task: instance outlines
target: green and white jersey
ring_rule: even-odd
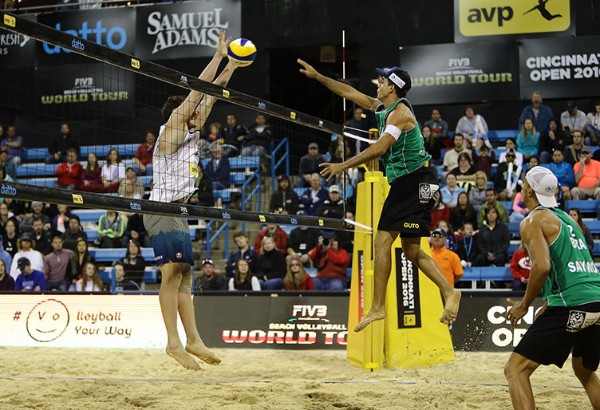
[[[413,129],[406,131],[402,131],[396,141],[381,158],[384,165],[388,182],[390,183],[397,178],[415,171],[425,165],[432,157],[425,151],[424,140],[418,122]],[[412,107],[406,98],[400,98],[390,106],[384,109],[383,105],[379,105],[375,112],[380,139],[385,129],[387,117],[391,111],[395,109],[400,102],[404,102],[412,111]]]
[[[558,218],[560,222],[560,231],[556,239],[549,246],[551,267],[549,275],[542,288],[543,299],[548,301],[548,307],[571,307],[593,302],[600,302],[600,275],[586,245],[585,237],[577,224],[568,214],[557,208],[547,208],[539,206],[533,211],[547,210]]]

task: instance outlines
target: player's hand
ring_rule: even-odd
[[[298,63],[304,67],[299,70],[301,74],[303,74],[310,78],[314,79],[319,73],[310,65],[304,61],[300,59],[296,59]]]
[[[230,37],[225,40],[225,31],[221,29],[219,37],[219,42],[217,48],[217,54],[221,57],[223,58],[227,57],[228,53],[228,46],[232,39]]]
[[[509,321],[514,327],[518,321],[527,313],[528,308],[523,305],[521,301],[516,301],[510,298],[507,298],[507,302],[513,307],[508,310],[506,316]]]
[[[328,181],[333,178],[333,177],[341,174],[344,170],[342,163],[323,163],[319,165],[319,166],[323,168],[320,173],[321,176],[326,178],[326,181]]]

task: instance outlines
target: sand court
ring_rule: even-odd
[[[193,372],[183,369],[159,349],[103,349],[21,348],[0,348],[0,407],[4,410],[31,409],[83,409],[87,410],[116,409],[390,409],[510,409],[510,400],[502,369],[509,353],[457,353],[457,361],[427,368],[386,370],[370,373],[348,365],[344,351],[291,351],[236,349],[216,349],[224,363],[218,366],[203,365],[201,371]],[[542,367],[531,377],[538,409],[590,409],[590,403],[567,363],[562,370],[555,367]]]

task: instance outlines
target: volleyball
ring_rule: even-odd
[[[253,42],[247,39],[243,38],[239,38],[232,41],[228,48],[228,58],[235,66],[240,67],[244,67],[248,66],[253,63],[256,56],[257,49]]]

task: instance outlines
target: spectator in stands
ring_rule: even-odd
[[[567,104],[566,110],[562,112],[560,116],[561,126],[567,133],[572,133],[576,130],[580,131],[583,134],[587,120],[586,114],[582,111],[578,109],[577,101],[569,100]],[[586,145],[589,145],[589,141],[585,141]]]
[[[0,168],[4,168],[3,173],[4,177],[0,179],[7,181],[14,180],[16,179],[16,167],[14,163],[8,160],[8,150],[5,148],[0,148]]]
[[[510,244],[510,238],[507,225],[498,220],[498,214],[495,207],[483,208],[485,209],[485,225],[480,225],[478,239],[478,245],[480,254],[475,261],[474,266],[503,266],[508,260],[508,248]]]
[[[447,233],[446,240],[446,248],[453,251],[456,251],[457,247],[454,235],[454,230],[452,226],[448,221],[440,220],[434,228],[435,229],[440,229]]]
[[[438,137],[433,134],[431,129],[429,125],[425,125],[420,129],[424,139],[425,150],[432,156],[432,163],[437,164],[441,164],[441,152],[444,147],[438,138]]]
[[[242,125],[238,124],[236,116],[232,114],[228,114],[226,117],[226,125],[223,131],[224,140],[223,153],[224,156],[231,157],[239,155],[241,145],[245,138],[248,134],[248,130]]]
[[[442,201],[442,194],[437,194],[434,205],[432,210],[431,217],[431,226],[437,226],[440,220],[449,221],[451,212],[450,208]]]
[[[0,258],[0,291],[13,291],[15,287],[15,280],[8,274],[6,266],[7,266],[3,259]]]
[[[108,153],[105,164],[101,167],[101,177],[105,192],[112,193],[116,193],[119,187],[119,183],[121,179],[125,178],[125,168],[118,151],[116,148],[111,148]]]
[[[12,220],[15,224],[17,226],[17,230],[19,230],[19,226],[18,221],[16,217],[13,213],[9,211],[9,207],[6,201],[1,203],[0,204],[0,230],[5,230],[6,223],[10,220]]]
[[[48,148],[49,155],[45,159],[46,164],[55,164],[68,162],[67,153],[69,149],[75,149],[76,156],[79,154],[80,146],[79,142],[71,137],[69,123],[62,123],[60,126],[60,134],[54,137]]]
[[[62,235],[61,238],[63,241],[63,245],[65,249],[69,249],[74,252],[75,252],[77,248],[77,244],[78,240],[82,239],[87,242],[87,235],[81,226],[79,217],[76,215],[72,215],[69,221],[68,228]]]
[[[517,186],[517,192],[514,198],[512,208],[513,213],[510,213],[509,220],[510,223],[518,223],[524,219],[529,213],[528,209],[525,205],[522,200],[522,196],[520,186]]]
[[[255,119],[255,124],[249,129],[248,134],[244,138],[244,143],[241,154],[243,156],[255,156],[266,157],[270,144],[273,138],[271,126],[267,122],[266,114],[258,113]]]
[[[349,261],[349,256],[345,249],[341,248],[337,237],[334,233],[329,239],[320,236],[317,244],[310,252],[310,256],[314,264],[317,268],[317,276],[314,280],[315,290],[322,290],[343,291],[347,286],[347,269]]]
[[[471,151],[466,148],[465,143],[464,137],[461,133],[457,133],[454,137],[454,148],[446,152],[443,162],[444,171],[450,171],[458,166],[458,158],[459,154],[463,153],[467,153],[471,156]]]
[[[47,230],[51,228],[51,221],[49,217],[43,213],[44,205],[42,202],[36,201],[32,201],[30,206],[32,212],[25,217],[19,226],[22,232],[30,232],[34,229],[32,227],[34,218],[37,217],[41,218],[43,225],[44,230]]]
[[[469,196],[465,191],[459,193],[457,201],[457,206],[451,210],[450,220],[450,224],[453,226],[460,227],[458,232],[462,234],[461,228],[465,223],[469,223],[473,225],[473,227],[477,228],[477,212],[474,208],[469,201]]]
[[[314,142],[311,142],[308,147],[308,153],[301,158],[299,165],[299,176],[296,183],[296,187],[301,188],[309,187],[310,185],[311,176],[316,173],[320,172],[319,164],[326,162],[322,155],[320,153],[318,144]]]
[[[213,191],[227,189],[230,187],[230,163],[228,158],[223,156],[222,144],[216,143],[211,144],[212,159],[207,162],[205,173],[212,182]]]
[[[349,258],[349,266],[351,266],[353,252],[354,240],[354,226],[349,221],[355,221],[354,212],[347,210],[345,216],[346,220],[344,223],[345,230],[335,232],[339,242],[339,246],[347,251]]]
[[[131,239],[128,244],[126,254],[120,261],[123,264],[125,272],[128,278],[141,282],[144,272],[146,266],[146,262],[143,257],[141,253],[141,246],[139,242],[135,239]]]
[[[573,166],[581,160],[581,151],[583,147],[583,134],[580,130],[576,130],[571,133],[573,143],[567,146],[565,152],[564,151],[565,161]]]
[[[248,261],[244,259],[240,259],[236,265],[234,277],[229,279],[228,288],[229,291],[241,290],[254,291],[261,291],[261,285],[257,277],[253,273],[250,269]]]
[[[303,263],[298,256],[290,256],[288,262],[287,272],[284,278],[284,290],[314,290],[314,282],[311,276],[305,271]]]
[[[93,256],[89,253],[87,241],[83,239],[79,239],[76,244],[76,249],[73,256],[71,260],[71,271],[73,279],[72,284],[74,289],[75,282],[80,279],[83,275],[86,264],[90,263],[95,264],[95,260]]]
[[[346,127],[351,128],[350,132],[361,135],[366,135],[371,128],[376,128],[376,124],[374,116],[371,111],[365,111],[362,107],[354,106],[352,118],[345,122]],[[355,143],[355,155],[357,155],[361,152],[368,147],[368,144],[357,140]],[[361,130],[364,132],[356,131],[354,130]]]
[[[218,122],[214,122],[209,125],[209,133],[205,138],[211,145],[219,140],[222,145],[223,142],[224,144],[224,139],[223,135],[222,130],[222,125]]]
[[[300,199],[301,204],[303,205],[303,209],[307,215],[314,216],[316,215],[318,210],[321,205],[329,196],[328,191],[321,186],[322,182],[321,176],[317,173],[313,173],[311,177],[310,182],[311,187],[304,192]]]
[[[343,173],[335,177],[336,184],[340,189],[340,194],[342,196],[342,200],[345,201],[347,209],[355,210],[356,205],[355,190],[356,182],[351,179],[347,171],[344,171]],[[344,192],[344,186],[345,188],[345,196],[342,195],[342,192]]]
[[[572,165],[564,161],[562,150],[556,149],[552,155],[553,162],[545,166],[557,177],[557,178],[562,191],[563,195],[566,200],[571,200],[570,190],[575,184],[575,178]]]
[[[244,232],[237,232],[233,238],[238,248],[238,250],[234,252],[229,256],[225,269],[227,277],[232,277],[234,276],[237,263],[241,258],[247,261],[252,272],[256,272],[258,257],[258,253],[248,245],[248,239]]]
[[[484,118],[479,114],[475,114],[474,108],[471,106],[466,106],[465,111],[465,115],[458,120],[455,132],[456,134],[461,133],[467,141],[474,146],[474,140],[478,137],[483,137],[483,135],[487,135],[489,131],[488,126]]]
[[[317,211],[317,215],[329,218],[342,219],[344,216],[344,203],[340,197],[340,188],[336,185],[331,185],[328,190],[328,198],[324,200]]]
[[[332,141],[329,148],[330,160],[327,162],[334,163],[340,163],[344,161],[352,156],[350,145],[346,138],[333,134],[332,137]]]
[[[523,170],[522,175],[523,176],[531,169],[536,166],[538,166],[540,165],[539,160],[537,156],[533,156],[531,157],[530,157],[526,164],[523,166]]]
[[[117,262],[113,265],[115,276],[115,292],[120,293],[124,291],[139,291],[140,287],[135,281],[131,280],[127,280],[125,276],[125,272],[123,264],[121,262]]]
[[[98,245],[102,248],[120,248],[123,234],[124,234],[126,223],[122,214],[112,210],[109,210],[99,218],[98,227],[98,233],[99,235],[95,242]]]
[[[7,149],[8,153],[8,161],[12,162],[16,167],[22,163],[22,155],[24,154],[23,137],[17,134],[16,127],[13,125],[8,125],[6,137],[0,140],[0,149]]]
[[[522,129],[525,119],[531,119],[534,123],[535,129],[542,133],[549,129],[549,122],[554,116],[551,108],[543,104],[543,99],[541,93],[538,91],[533,91],[531,98],[531,105],[524,107],[518,121],[518,129]]]
[[[442,119],[439,109],[434,108],[431,112],[431,118],[425,122],[424,125],[430,128],[432,136],[445,146],[449,148],[449,141],[447,146],[444,142],[448,139],[448,125],[446,121]]]
[[[522,170],[521,166],[517,166],[515,162],[516,158],[516,151],[512,148],[506,151],[506,161],[498,165],[494,179],[494,187],[500,200],[504,201],[513,200],[520,177],[521,179]]]
[[[575,164],[573,169],[574,171],[576,183],[576,187],[571,189],[571,197],[575,200],[593,199],[600,200],[600,162],[592,159],[591,149],[585,145],[581,150],[581,154],[580,161]]]
[[[459,256],[453,251],[448,249],[445,245],[448,234],[443,230],[438,228],[433,231],[431,235],[431,256],[440,271],[451,285],[455,286],[457,282],[459,282],[463,275],[463,268]]]
[[[154,148],[155,148],[156,139],[156,135],[154,131],[148,129],[145,133],[145,142],[139,145],[133,158],[133,165],[136,175],[146,175],[150,176],[153,175],[152,165]]]
[[[479,254],[479,249],[477,239],[474,235],[474,228],[473,224],[469,222],[465,222],[461,230],[463,235],[461,239],[457,241],[457,253],[461,261],[462,268],[471,267],[473,263]]]
[[[43,230],[43,223],[41,217],[35,217],[33,221],[32,230],[31,234],[35,244],[35,250],[39,251],[43,255],[47,255],[51,252],[53,248],[52,243],[53,234],[51,234],[49,230]]]
[[[590,145],[600,145],[600,98],[594,102],[594,106],[595,110],[587,114],[587,121],[585,127],[585,132],[590,141]]]
[[[198,163],[198,176],[196,177],[195,186],[197,190],[190,199],[190,203],[195,204],[202,206],[209,207],[215,207],[215,201],[213,191],[213,186],[212,182],[205,172],[201,160]]]
[[[469,194],[469,201],[476,211],[479,212],[484,205],[486,201],[487,179],[487,175],[482,171],[477,171],[475,174],[475,185],[470,189]]]
[[[44,274],[39,270],[32,267],[30,260],[26,257],[20,257],[16,264],[20,273],[19,273],[15,281],[14,291],[31,292],[38,292],[46,290],[46,280]]]
[[[458,157],[458,166],[451,170],[449,174],[455,175],[457,181],[464,182],[474,182],[475,174],[477,170],[472,164],[470,155],[467,153],[461,153]]]
[[[3,238],[0,234],[0,260],[2,260],[7,268],[7,272],[10,268],[12,264],[12,255],[4,249]]]
[[[124,248],[128,248],[130,240],[135,240],[140,243],[142,247],[151,247],[151,241],[149,237],[146,229],[143,223],[143,218],[141,214],[133,213],[128,216],[125,231],[122,238],[122,242],[121,246]]]
[[[275,242],[273,238],[268,236],[262,238],[257,267],[257,276],[259,277],[262,289],[273,290],[279,290],[283,289],[283,281],[286,271],[286,266],[284,254],[279,251],[279,249],[275,248]]]
[[[295,191],[291,187],[288,175],[282,174],[277,177],[278,184],[278,188],[272,195],[269,208],[271,212],[280,209],[286,211],[287,214],[294,215],[298,212],[299,206],[299,198]]]
[[[442,197],[442,201],[450,208],[454,208],[457,204],[458,196],[461,192],[465,192],[465,190],[457,185],[457,179],[455,175],[451,173],[448,173],[445,180],[447,184],[440,189]]]
[[[78,189],[81,184],[81,173],[83,172],[83,168],[77,159],[77,152],[76,148],[69,148],[66,153],[66,161],[57,167],[55,174],[57,178],[56,185],[59,188],[72,190],[74,189]]]
[[[121,197],[133,199],[142,199],[144,195],[144,188],[143,184],[141,180],[136,174],[134,167],[130,166],[126,168],[125,177],[119,181],[118,194]]]
[[[15,179],[8,174],[7,171],[7,167],[5,166],[0,166],[0,181],[13,182],[14,182]],[[3,202],[4,200],[4,198],[0,198]],[[14,164],[11,165],[14,166]]]
[[[193,294],[196,296],[200,296],[205,291],[217,291],[226,290],[227,284],[225,280],[215,269],[213,259],[203,259],[201,265],[201,271],[199,276],[194,280]]]
[[[570,208],[568,212],[572,219],[577,222],[583,233],[586,240],[586,245],[590,254],[593,259],[594,240],[590,230],[584,222],[582,218],[581,213],[579,208]]]
[[[525,161],[527,161],[533,156],[538,156],[539,132],[535,128],[531,119],[525,119],[524,123],[522,128],[517,136],[517,151],[523,155]]]
[[[540,163],[545,164],[550,163],[553,152],[557,150],[564,151],[571,142],[570,139],[570,135],[566,134],[562,128],[559,128],[555,119],[551,119],[549,122],[548,130],[541,132],[539,143]]]
[[[486,188],[486,202],[479,212],[478,217],[477,224],[480,229],[484,222],[488,209],[493,208],[496,210],[497,218],[498,222],[505,224],[509,223],[508,222],[508,217],[509,213],[507,209],[497,200],[497,195],[496,191],[492,188]]]
[[[512,291],[525,291],[528,283],[531,269],[531,262],[527,251],[521,243],[520,245],[514,253],[510,265],[510,270],[513,277]]]
[[[284,255],[288,253],[286,252],[287,246],[287,242],[288,238],[286,232],[281,229],[278,225],[272,224],[267,224],[265,228],[260,231],[255,240],[254,249],[259,255],[261,250],[264,237],[269,237],[273,239],[277,250],[281,252]]]
[[[68,206],[63,204],[58,204],[56,208],[57,208],[57,213],[52,220],[51,225],[51,232],[63,234],[67,230],[68,226],[68,222],[71,216],[70,210]]]
[[[4,250],[10,254],[13,259],[18,250],[18,234],[16,222],[12,220],[9,220],[4,227],[5,232],[2,235],[2,239]]]
[[[308,253],[317,245],[319,236],[321,235],[319,229],[306,226],[299,226],[291,231],[287,243],[287,254],[286,259],[289,264],[293,257],[301,261],[306,266],[312,267],[312,260]]]
[[[20,200],[16,200],[15,198],[11,197],[6,197],[3,202],[7,205],[9,210],[15,218],[19,221],[23,219],[26,215],[27,210],[24,203]]]
[[[104,290],[102,282],[98,272],[98,269],[95,263],[88,262],[85,266],[84,273],[81,279],[77,280],[75,287],[75,292],[101,292]]]
[[[99,165],[96,154],[90,151],[87,158],[87,162],[81,174],[81,183],[79,189],[85,191],[100,193],[105,192],[106,190],[102,181],[102,167]]]
[[[517,144],[515,138],[510,137],[505,140],[505,145],[506,151],[501,153],[498,160],[499,164],[506,162],[506,155],[509,150],[513,150],[515,154],[515,158],[514,162],[516,166],[520,166],[522,167],[524,163],[523,154],[517,150]]]
[[[57,290],[62,292],[66,292],[72,279],[71,266],[70,262],[74,255],[74,252],[68,249],[64,249],[61,237],[55,236],[52,240],[52,252],[45,256],[44,260],[43,271],[47,279],[47,290]]]

